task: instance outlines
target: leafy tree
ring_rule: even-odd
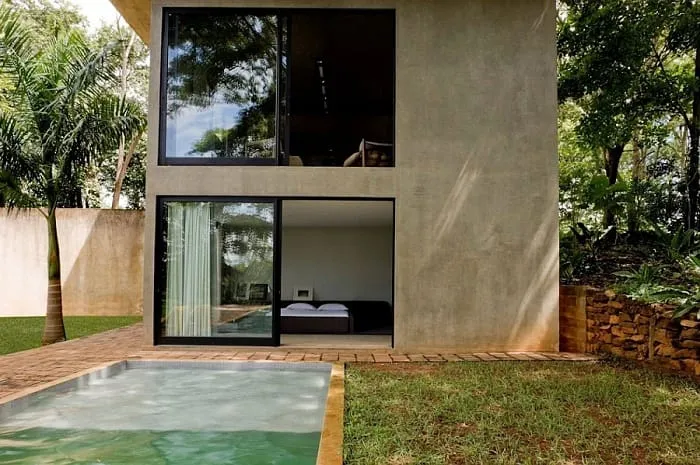
[[[74,4],[66,0],[1,0],[0,3],[16,9],[18,12],[22,13],[28,24],[45,34],[56,35],[60,32],[72,29],[79,29],[85,33],[86,19]]]
[[[83,34],[78,30],[60,31],[54,36],[40,33],[16,10],[4,5],[0,7],[0,75],[7,84],[4,96],[10,104],[0,110],[0,190],[8,208],[37,208],[46,219],[48,231],[48,290],[47,315],[43,338],[45,345],[66,339],[62,316],[60,255],[55,210],[67,203],[91,158],[107,150],[113,150],[120,138],[134,133],[141,125],[132,104],[107,91],[114,82],[114,71],[105,58],[111,51],[107,49],[94,50],[89,47]]]
[[[143,205],[145,190],[133,189],[139,185],[145,185],[145,170],[139,170],[138,166],[144,166],[146,153],[144,141],[146,130],[146,119],[149,71],[148,60],[149,52],[147,47],[131,28],[118,21],[113,24],[104,25],[96,34],[95,41],[99,46],[103,47],[116,42],[113,54],[109,57],[116,71],[119,83],[118,92],[121,97],[131,99],[139,104],[140,110],[138,115],[142,121],[141,129],[135,132],[129,140],[122,138],[116,151],[103,154],[96,162],[99,167],[101,181],[105,184],[110,184],[109,189],[112,193],[112,208],[119,208],[121,195],[126,183],[132,196],[128,196],[130,206]],[[130,172],[131,165],[139,165]],[[134,179],[140,175],[142,179]]]
[[[670,10],[665,18],[665,31],[654,44],[653,56],[654,73],[647,81],[646,93],[654,95],[655,103],[662,109],[681,119],[687,130],[688,142],[687,161],[685,177],[687,187],[685,221],[686,229],[698,229],[698,196],[700,192],[700,13],[700,3],[696,0],[676,0],[668,2]]]
[[[560,15],[558,39],[559,61],[559,96],[561,101],[571,100],[576,101],[583,111],[577,130],[582,142],[603,154],[605,174],[611,187],[617,183],[620,163],[626,146],[648,121],[655,118],[653,102],[649,102],[649,95],[643,92],[645,76],[653,66],[651,62],[656,38],[660,35],[669,9],[667,0],[568,0],[560,2]],[[605,211],[605,226],[616,225],[616,215],[612,208]]]

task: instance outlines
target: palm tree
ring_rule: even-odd
[[[79,31],[63,31],[47,36],[34,28],[7,5],[0,7],[0,194],[6,207],[22,209],[37,208],[46,219],[48,228],[48,293],[46,317],[42,343],[48,344],[65,340],[63,320],[60,255],[56,219],[56,208],[69,204],[92,157],[107,150],[114,150],[122,137],[130,137],[143,126],[142,114],[132,104],[111,92],[116,74],[106,58],[111,51],[109,47],[93,51]]]

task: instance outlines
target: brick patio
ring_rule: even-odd
[[[595,361],[596,357],[584,354],[528,352],[498,353],[442,353],[406,354],[388,350],[340,350],[292,351],[288,348],[192,347],[162,347],[154,348],[144,346],[143,326],[138,324],[87,337],[49,346],[8,355],[0,356],[0,398],[4,397],[30,387],[50,382],[75,373],[112,361],[127,359],[165,359],[234,360],[307,361],[393,363],[404,362],[490,361],[509,360],[532,361]]]

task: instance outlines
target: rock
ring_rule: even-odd
[[[600,336],[600,340],[608,344],[612,343],[612,337],[613,337],[611,333],[607,333]]]
[[[679,359],[694,358],[696,355],[695,350],[691,349],[676,349],[672,355],[670,356],[674,359]]]
[[[619,326],[615,326],[611,328],[611,334],[618,337],[623,337],[626,335],[625,334],[622,329]]]
[[[640,325],[648,325],[649,321],[649,318],[640,314],[636,314],[638,315],[635,315],[634,322]]]
[[[609,324],[606,325],[604,325],[600,326],[600,330],[606,331],[610,329],[613,326]]]
[[[621,321],[624,322],[632,322],[633,320],[630,314],[621,312],[619,315]]]
[[[700,329],[683,329],[680,334],[680,339],[700,340]]]
[[[700,321],[695,321],[687,319],[684,319],[680,321],[680,325],[683,327],[688,328],[696,328],[700,327]]]
[[[669,360],[668,362],[667,360],[667,365],[671,368],[675,370],[681,370],[681,364],[679,360]]]
[[[612,301],[607,305],[611,308],[618,309],[618,310],[624,308],[624,305],[620,302],[616,301]]]
[[[673,341],[673,335],[671,332],[661,329],[656,329],[654,332],[654,341],[657,342],[670,345]]]
[[[619,324],[621,321],[620,317],[617,315],[611,315],[609,318],[609,323],[612,324]]]
[[[697,364],[698,366],[698,361],[694,359],[684,359],[680,361],[681,363],[681,370],[686,371],[694,374],[696,369]]]
[[[616,297],[616,293],[612,290],[606,290],[604,293],[604,294],[607,298],[612,299]]]
[[[630,338],[632,341],[639,342],[643,341],[647,338],[643,335],[639,334],[635,335],[634,335]]]
[[[654,353],[659,356],[664,357],[671,357],[676,351],[672,346],[668,345],[660,345],[655,348]]]
[[[622,348],[618,347],[612,347],[610,350],[610,352],[614,355],[621,357],[624,357],[625,352]]]
[[[685,340],[680,342],[679,346],[687,349],[691,349],[700,350],[700,340]]]

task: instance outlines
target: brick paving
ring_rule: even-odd
[[[87,337],[36,349],[0,356],[0,399],[30,387],[50,382],[106,363],[125,359],[226,360],[307,361],[389,363],[413,362],[484,361],[516,360],[527,361],[595,361],[596,357],[584,354],[538,352],[484,353],[456,354],[452,353],[406,354],[387,349],[381,350],[329,350],[289,351],[290,347],[269,348],[213,347],[146,347],[142,323]]]

